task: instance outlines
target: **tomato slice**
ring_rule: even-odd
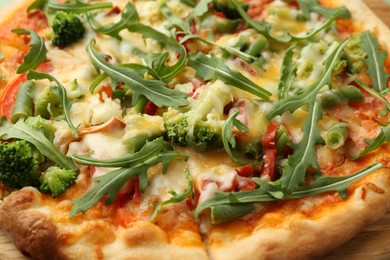
[[[276,136],[278,125],[276,122],[271,122],[268,126],[265,133],[264,134],[262,140],[262,145],[264,149],[275,149],[276,147]]]

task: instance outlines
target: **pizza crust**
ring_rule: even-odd
[[[25,188],[17,192],[12,193],[0,207],[0,222],[3,229],[12,239],[16,247],[23,253],[36,259],[52,259],[55,255],[57,259],[65,259],[65,257],[59,248],[60,244],[57,238],[57,229],[54,223],[44,215],[38,212],[33,209],[40,194],[36,189],[30,188]]]

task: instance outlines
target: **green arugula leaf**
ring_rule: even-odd
[[[105,203],[108,205],[114,201],[118,193],[124,184],[133,176],[139,175],[141,191],[144,192],[147,184],[147,172],[150,167],[158,163],[162,163],[163,167],[163,173],[164,175],[171,160],[177,158],[184,158],[180,153],[173,151],[166,151],[167,146],[163,139],[160,138],[145,144],[141,150],[131,155],[131,160],[124,167],[93,179],[94,181],[99,183],[81,197],[71,202],[75,205],[70,213],[70,218],[71,218],[80,212],[85,212],[96,204],[100,199],[106,195]],[[86,158],[82,158],[79,162],[88,162],[88,165],[94,165],[99,166],[99,164],[94,164],[95,159],[91,159],[89,163]],[[73,159],[78,160],[79,156],[73,156]],[[123,157],[117,159],[123,163]],[[116,160],[112,159],[111,162]]]
[[[94,47],[94,39],[87,45],[87,51],[94,66],[99,70],[103,71],[113,80],[117,82],[122,82],[128,85],[133,90],[133,98],[132,103],[136,104],[140,96],[144,96],[159,107],[164,106],[173,106],[175,107],[187,104],[187,95],[186,93],[168,88],[163,82],[155,80],[147,80],[141,77],[136,71],[132,69],[114,65],[106,61],[103,55],[96,51]]]
[[[344,6],[334,8],[330,8],[322,6],[318,3],[318,0],[297,0],[299,6],[303,13],[304,17],[308,20],[310,20],[310,12],[315,12],[320,14],[328,18],[332,17],[335,13],[340,12],[340,18],[351,18],[351,15],[348,9]]]
[[[381,163],[374,163],[355,173],[350,175],[338,177],[332,177],[325,175],[319,174],[313,183],[309,185],[305,186],[299,186],[296,190],[292,192],[290,197],[291,199],[300,198],[312,195],[326,192],[331,191],[337,191],[342,199],[346,199],[348,187],[354,182],[383,167]]]
[[[324,62],[324,70],[319,80],[306,88],[302,93],[295,96],[290,96],[286,98],[275,103],[270,111],[267,115],[267,118],[270,120],[276,116],[281,115],[288,110],[292,113],[297,109],[315,100],[316,96],[320,90],[325,86],[332,87],[332,81],[331,79],[333,70],[338,63],[339,59],[343,52],[344,48],[348,42],[348,39],[345,40],[339,44],[327,58]]]
[[[70,115],[70,110],[73,104],[73,101],[70,101],[67,97],[66,89],[61,82],[59,82],[56,78],[51,75],[47,73],[40,72],[34,71],[29,71],[27,75],[27,79],[30,80],[39,80],[46,79],[56,84],[56,86],[54,86],[50,87],[51,91],[56,94],[59,99],[64,112],[64,118],[62,118],[66,121],[72,132],[73,136],[77,138],[79,136],[77,130],[77,129],[72,122]]]
[[[45,46],[45,44],[43,40],[35,31],[27,29],[18,29],[20,28],[12,30],[13,33],[20,34],[26,34],[30,35],[31,39],[29,43],[31,47],[29,51],[24,58],[24,61],[22,65],[17,69],[17,73],[20,74],[37,68],[41,63],[47,59],[46,56],[47,50]]]
[[[226,121],[223,127],[222,132],[222,139],[224,148],[226,152],[232,160],[241,165],[246,165],[249,163],[245,162],[244,162],[237,158],[237,156],[233,153],[232,149],[235,149],[237,145],[235,138],[232,132],[233,128],[234,127],[235,127],[241,132],[247,132],[250,130],[249,129],[246,125],[242,123],[236,118],[240,111],[239,109],[235,109]]]
[[[278,201],[284,200],[297,199],[330,191],[337,191],[343,199],[345,197],[347,188],[354,182],[383,167],[380,163],[375,163],[353,174],[340,177],[331,177],[324,175],[322,175],[315,180],[315,182],[310,185],[300,186],[289,195],[283,196],[274,196],[270,194],[283,194],[279,186],[273,183],[267,183],[263,181],[262,184],[264,185],[254,190],[234,192],[217,192],[214,197],[198,205],[194,212],[195,218],[198,219],[199,214],[205,209],[215,206],[227,204],[235,204],[256,203]]]
[[[212,0],[200,0],[197,4],[193,10],[193,14],[196,16],[201,16],[207,12],[208,10],[208,4],[212,2]]]
[[[293,51],[295,47],[291,46],[286,52],[284,56],[281,68],[281,74],[278,87],[278,100],[282,100],[288,97],[288,93],[294,80],[296,76],[297,67],[293,60]]]
[[[300,142],[296,144],[291,142],[289,145],[294,151],[293,155],[289,156],[287,166],[282,173],[281,181],[282,189],[285,194],[289,194],[304,182],[307,170],[313,168],[319,171],[319,166],[315,154],[315,148],[317,144],[326,144],[319,133],[318,126],[318,122],[322,117],[321,105],[317,102],[313,102],[309,104],[310,109],[306,119],[302,127],[303,136]]]
[[[374,88],[378,91],[384,91],[387,87],[387,81],[389,78],[389,74],[386,73],[384,69],[384,62],[387,56],[387,52],[384,50],[380,50],[378,44],[377,38],[368,31],[361,34],[362,42],[361,47],[368,55],[365,61],[368,66],[368,73],[372,79]]]
[[[234,55],[242,59],[247,62],[251,63],[256,62],[258,58],[231,46],[218,44],[214,42],[214,40],[210,38],[207,39],[198,35],[192,33],[190,29],[190,23],[194,17],[189,16],[185,20],[173,14],[169,8],[165,4],[160,7],[160,10],[166,19],[174,26],[182,31],[176,32],[179,34],[183,34],[184,36],[180,41],[180,44],[188,40],[192,39],[197,40],[210,45],[217,47],[232,55]]]
[[[389,111],[390,113],[390,102],[383,96],[385,95],[381,93],[384,92],[389,89],[387,89],[380,92],[378,92],[364,84],[362,81],[357,78],[355,78],[355,82],[359,84],[360,88],[361,87],[370,94],[374,97],[382,101],[386,106],[380,113],[380,116],[385,116]]]
[[[194,0],[180,0],[180,2],[185,4],[191,7],[195,7],[196,5],[196,1]]]
[[[89,4],[84,2],[80,0],[76,0],[73,2],[69,2],[61,3],[56,0],[48,0],[48,2],[46,6],[49,13],[50,12],[55,12],[60,11],[78,13],[78,14],[87,12],[99,9],[109,8],[113,7],[112,3],[106,2],[108,3],[101,3]]]
[[[191,53],[189,57],[188,65],[196,70],[196,76],[202,78],[206,80],[215,80],[219,79],[225,83],[253,94],[263,99],[267,100],[271,95],[271,93],[257,85],[257,84],[247,78],[240,73],[236,71],[232,70],[213,54],[209,57],[202,53],[195,54]]]
[[[165,65],[168,58],[168,53],[160,54],[157,59],[152,59],[153,63],[151,64],[151,68],[158,74],[160,79],[165,82],[169,82],[173,80],[175,76],[181,72],[184,68],[186,64],[187,56],[185,48],[181,45],[174,39],[156,30],[151,27],[141,24],[132,24],[128,29],[132,32],[136,32],[141,33],[144,38],[148,38],[153,39],[159,42],[164,48],[171,49],[179,53],[179,59],[174,65],[168,66]]]
[[[186,168],[185,173],[187,181],[188,181],[188,185],[186,189],[183,194],[178,194],[174,191],[171,191],[169,192],[172,196],[173,197],[157,205],[151,217],[150,216],[150,221],[153,221],[165,205],[176,203],[183,201],[189,197],[193,191],[193,181],[190,173],[188,169],[189,168]]]
[[[271,32],[273,25],[265,20],[257,21],[251,19],[246,12],[239,3],[235,0],[231,0],[240,15],[246,22],[250,26],[257,31],[265,36],[273,39],[277,41],[285,43],[292,42],[296,42],[306,40],[314,36],[323,30],[328,27],[338,18],[342,15],[342,10],[339,10],[336,12],[326,21],[319,27],[315,30],[302,37],[298,37],[294,36],[287,32],[280,35],[276,35]]]
[[[48,2],[48,0],[35,0],[27,9],[27,13],[28,13],[33,10],[37,9],[42,10],[44,9]]]
[[[42,131],[33,129],[26,124],[23,120],[20,120],[14,124],[8,122],[6,118],[3,116],[0,121],[0,138],[3,140],[7,140],[12,138],[24,140],[30,143],[36,147],[41,153],[54,162],[60,166],[73,171],[78,171],[78,169],[70,158],[59,152],[52,142],[48,140]]]
[[[97,23],[97,22],[94,18],[93,14],[89,13],[87,13],[88,22],[89,22],[92,28],[93,29],[98,32],[108,35],[115,38],[119,40],[123,40],[122,39],[119,34],[122,30],[126,29],[131,25],[138,21],[139,20],[139,16],[136,9],[134,5],[130,3],[127,3],[127,4],[121,13],[121,18],[119,22],[115,23],[111,23],[103,26]]]
[[[368,144],[360,153],[358,156],[351,158],[354,160],[358,159],[373,151],[377,150],[380,146],[386,142],[390,142],[390,125],[387,126],[383,128],[382,128],[380,132],[376,138],[372,140],[369,139],[365,140]]]

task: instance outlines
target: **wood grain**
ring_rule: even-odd
[[[336,250],[323,259],[329,260],[352,259],[370,259],[381,260],[390,259],[390,211],[377,223],[368,227],[357,236],[342,247]],[[19,253],[7,236],[0,230],[0,260],[27,260],[28,258]],[[389,27],[390,25],[390,5],[385,4],[383,0],[363,0]]]

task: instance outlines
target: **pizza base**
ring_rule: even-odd
[[[206,245],[213,259],[303,259],[321,256],[338,247],[353,237],[364,227],[376,221],[384,215],[390,207],[390,169],[382,169],[367,177],[351,188],[347,199],[330,206],[322,208],[321,212],[313,218],[303,218],[303,213],[298,211],[292,214],[279,225],[264,227],[255,220],[237,221],[211,229],[204,246],[200,238],[190,232],[177,235],[173,239],[157,226],[148,222],[136,222],[126,228],[120,228],[109,233],[111,226],[101,222],[90,222],[79,228],[85,233],[92,232],[91,240],[85,239],[78,241],[67,248],[63,246],[62,241],[69,239],[65,235],[75,231],[67,231],[61,224],[50,218],[50,214],[44,214],[45,210],[42,195],[34,188],[25,188],[12,194],[0,205],[0,225],[11,238],[18,249],[25,254],[37,259],[101,259],[103,255],[117,259],[155,259],[159,258],[174,259],[210,259],[206,251]],[[354,17],[354,26],[362,30],[370,29],[377,33],[379,39],[383,46],[390,50],[390,43],[385,39],[390,39],[390,29],[369,10],[362,1],[354,0],[338,1],[335,5],[344,4],[350,9],[352,14],[359,13],[359,17]],[[390,148],[386,147],[370,157],[371,162],[381,160]],[[26,1],[13,2],[16,12],[20,12],[20,2],[25,6]],[[199,240],[200,244],[193,246],[184,246],[187,238],[189,243]],[[102,239],[107,241],[96,243],[99,231]],[[365,183],[372,185],[378,188],[367,188]]]

